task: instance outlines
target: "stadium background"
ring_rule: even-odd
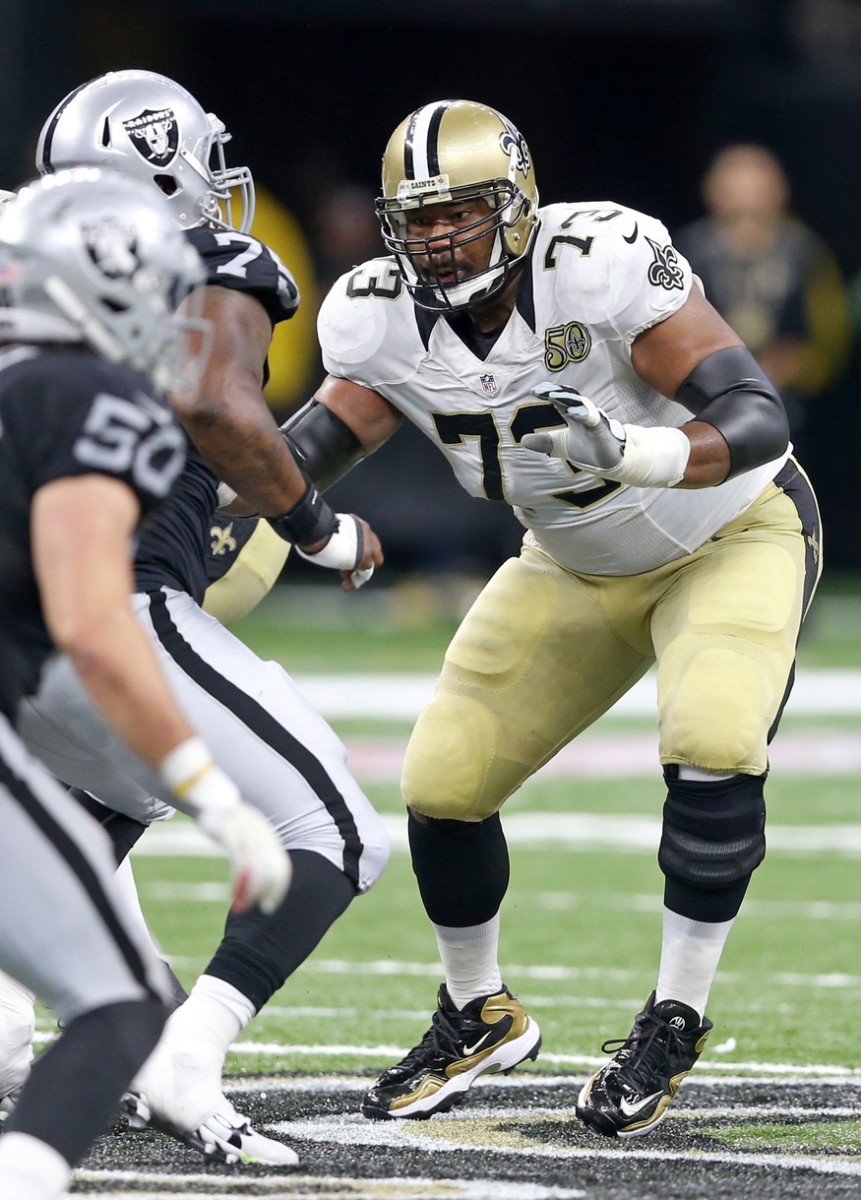
[[[776,150],[791,179],[795,210],[831,247],[849,281],[861,270],[861,70],[861,5],[855,0],[471,0],[442,0],[410,8],[398,0],[216,0],[121,3],[114,0],[3,0],[4,36],[0,43],[0,182],[9,187],[33,174],[32,155],[39,127],[56,102],[73,87],[104,70],[132,66],[153,68],[177,78],[225,121],[234,138],[228,161],[249,163],[267,198],[255,231],[273,243],[300,279],[306,300],[300,322],[279,336],[273,406],[289,407],[310,395],[319,375],[313,323],[318,297],[332,271],[320,212],[333,195],[369,202],[376,190],[381,152],[394,125],[417,104],[450,95],[479,99],[498,107],[515,121],[531,146],[543,201],[609,198],[660,216],[672,231],[700,214],[699,180],[712,153],[730,140],[761,141]],[[474,568],[482,574],[518,542],[519,529],[504,506],[469,499],[459,490],[443,460],[412,430],[405,431],[334,493],[339,504],[371,518],[386,543],[390,572]],[[805,459],[824,508],[828,574],[861,570],[861,492],[854,477],[861,452],[861,358],[856,349],[849,368],[811,413]]]

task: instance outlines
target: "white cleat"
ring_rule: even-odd
[[[208,1163],[218,1162],[226,1165],[251,1164],[278,1166],[296,1166],[300,1160],[292,1147],[256,1132],[247,1118],[238,1113],[225,1097],[219,1110],[194,1129],[186,1130],[152,1111],[146,1097],[139,1093],[130,1092],[125,1095],[122,1102],[130,1127],[134,1129],[151,1128],[164,1133],[200,1152]]]

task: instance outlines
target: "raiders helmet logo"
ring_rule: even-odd
[[[175,114],[172,108],[164,108],[156,111],[145,109],[135,117],[123,122],[123,126],[134,147],[148,163],[158,167],[166,167],[176,155],[179,142],[179,133]]]
[[[130,278],[140,265],[137,254],[136,236],[134,229],[109,218],[97,223],[83,227],[84,240],[89,258],[100,273],[109,279]]]

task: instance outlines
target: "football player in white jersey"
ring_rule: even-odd
[[[650,1132],[661,1119],[713,1027],[705,1008],[720,956],[753,870],[763,858],[768,747],[790,687],[797,636],[821,569],[817,506],[808,481],[791,456],[783,403],[746,348],[707,302],[659,220],[612,202],[561,203],[539,208],[533,163],[524,138],[503,115],[477,102],[443,101],[424,105],[398,125],[385,151],[378,213],[390,255],[367,262],[337,280],[321,308],[318,328],[327,376],[304,420],[304,435],[317,428],[314,472],[333,475],[355,457],[371,453],[409,419],[439,447],[467,492],[511,505],[526,531],[520,556],[505,562],[481,592],[448,648],[434,697],[419,717],[407,749],[403,777],[412,858],[421,896],[437,938],[445,977],[430,1030],[403,1061],[385,1071],[364,1098],[363,1113],[372,1118],[424,1117],[449,1109],[484,1071],[507,1071],[539,1051],[539,1029],[504,983],[497,958],[499,911],[510,877],[499,809],[527,778],[604,713],[657,662],[660,757],[666,788],[659,861],[665,878],[662,950],[654,988],[620,1049],[579,1093],[578,1117],[602,1135],[626,1137]]]

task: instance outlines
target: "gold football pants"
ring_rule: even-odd
[[[768,768],[768,743],[788,692],[800,625],[821,571],[818,513],[809,483],[791,459],[755,503],[694,553],[646,573],[633,576],[589,576],[565,570],[536,547],[526,546],[491,578],[464,619],[448,648],[435,694],[418,719],[406,752],[402,783],[405,802],[418,812],[435,818],[480,821],[497,811],[511,793],[560,749],[603,714],[657,661],[659,762],[689,765],[723,774],[763,774]]]

